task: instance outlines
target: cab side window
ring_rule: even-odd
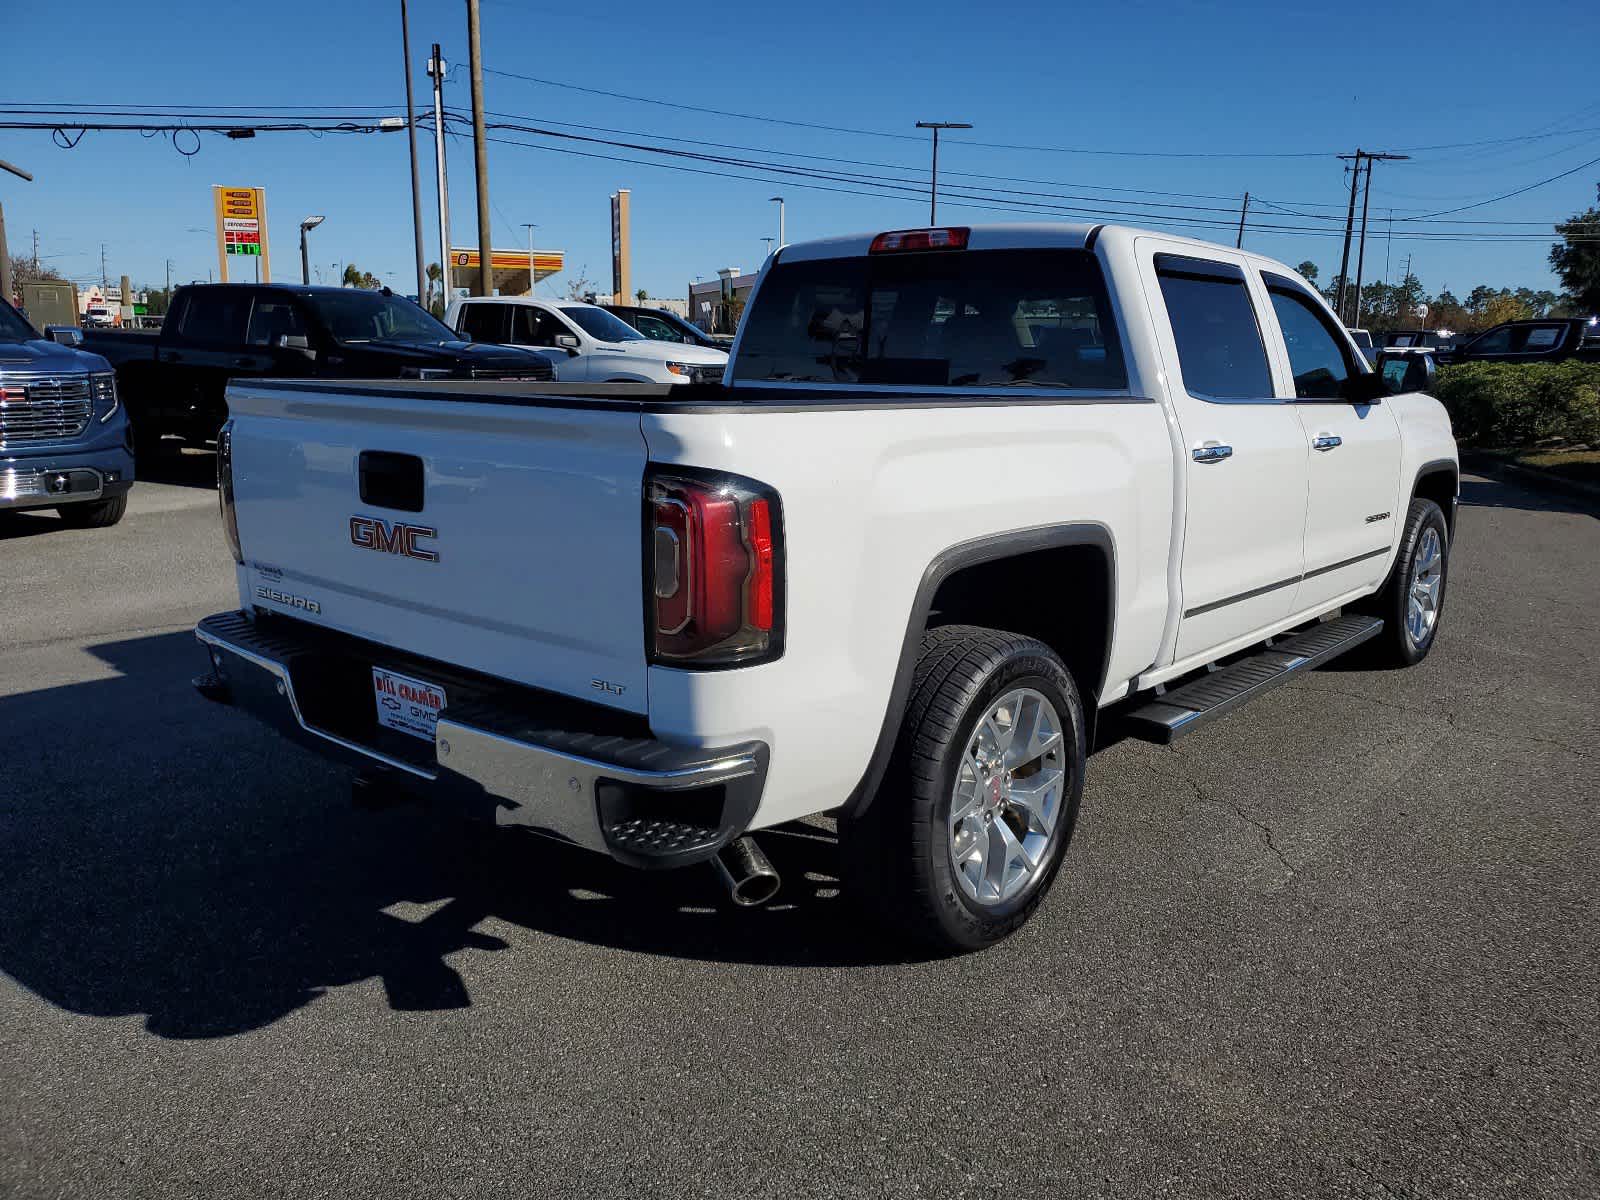
[[[306,336],[308,332],[294,303],[287,298],[264,292],[257,296],[249,320],[246,344],[259,347],[275,347],[283,336]]]
[[[1300,288],[1284,277],[1264,273],[1264,278],[1287,350],[1297,399],[1342,399],[1347,379],[1356,372],[1343,342],[1329,326],[1328,320],[1317,305]]]
[[[487,343],[503,343],[507,342],[506,329],[506,305],[494,303],[470,303],[462,306],[458,319],[458,332],[469,341]]]
[[[517,345],[550,347],[555,345],[555,336],[563,331],[556,320],[540,309],[525,305],[516,305],[512,308],[510,343]]]
[[[640,314],[635,317],[633,324],[638,331],[653,340],[682,343],[688,339],[666,322],[646,314]]]
[[[1210,400],[1238,400],[1275,398],[1265,349],[1242,269],[1229,264],[1174,255],[1156,255],[1155,266],[1176,345],[1185,388],[1191,395]]]

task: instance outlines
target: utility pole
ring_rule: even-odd
[[[479,0],[467,0],[470,74],[474,137],[477,212],[480,264],[477,294],[483,296],[493,295],[493,279],[487,149],[484,113]]]
[[[1403,161],[1409,159],[1408,155],[1364,151],[1359,148],[1354,154],[1337,156],[1343,161],[1353,161],[1350,194],[1336,306],[1336,312],[1342,322],[1347,320],[1345,302],[1348,263],[1354,229],[1355,204],[1364,161],[1367,169],[1366,198],[1363,202],[1360,255],[1364,257],[1364,248],[1370,192],[1372,163],[1376,161]],[[1358,275],[1356,301],[1357,321],[1361,302],[1359,293],[1361,265],[1358,257]]]
[[[1354,218],[1357,189],[1361,167],[1365,152],[1358,148],[1353,156],[1342,155],[1338,157],[1342,160],[1354,160],[1342,255],[1335,306],[1336,315],[1341,323],[1346,323],[1345,297],[1347,285],[1348,264],[1354,227]]]
[[[948,129],[969,129],[973,127],[970,123],[956,122],[931,122],[917,121],[916,128],[932,129],[932,164],[930,188],[930,226],[936,224],[938,152],[940,130]]]
[[[1386,288],[1389,283],[1391,264],[1392,238],[1393,211],[1392,207],[1388,211],[1388,220],[1386,234],[1385,265],[1384,281]]]
[[[402,41],[405,75],[405,86],[415,249],[418,304],[425,303],[426,283],[425,261],[418,161],[412,72],[409,45],[409,29],[407,0],[400,0],[400,13],[402,28]]]
[[[1366,180],[1363,192],[1361,227],[1359,243],[1356,282],[1355,286],[1354,325],[1360,327],[1362,304],[1362,287],[1364,275],[1364,255],[1367,230],[1373,164],[1376,156],[1368,156],[1366,168]]]
[[[1401,161],[1408,160],[1410,156],[1406,155],[1368,152],[1365,156],[1367,161],[1367,175],[1363,201],[1356,287],[1356,322],[1359,326],[1361,307],[1361,289],[1364,267],[1364,252],[1367,235],[1373,164],[1377,161]],[[1392,232],[1392,209],[1391,211],[1391,234]]]
[[[1242,240],[1250,198],[1248,191],[1244,193],[1236,241],[1236,248],[1242,248]]]
[[[440,244],[441,284],[444,302],[447,307],[452,296],[452,281],[450,255],[449,212],[446,150],[442,99],[442,89],[446,67],[439,43],[432,46],[428,69],[433,85],[434,132],[436,163],[436,182],[438,201],[438,221]]]

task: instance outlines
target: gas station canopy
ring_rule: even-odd
[[[493,249],[491,261],[495,291],[503,296],[530,293],[529,268],[529,251]],[[454,246],[451,250],[452,285],[458,288],[468,285],[463,272],[477,273],[481,259],[478,250]],[[561,271],[564,267],[564,250],[534,250],[533,257],[536,280],[543,280]]]

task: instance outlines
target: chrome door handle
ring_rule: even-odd
[[[1231,446],[1217,443],[1207,443],[1192,449],[1192,457],[1195,462],[1206,464],[1218,463],[1231,457],[1233,450]]]
[[[1337,448],[1342,445],[1342,437],[1324,434],[1316,437],[1313,442],[1313,447],[1319,451],[1327,451]]]

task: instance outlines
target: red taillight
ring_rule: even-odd
[[[880,234],[873,240],[869,252],[873,254],[941,250],[963,250],[967,248],[971,229],[964,227],[947,227],[887,232]]]
[[[647,558],[651,571],[650,651],[653,662],[700,666],[745,663],[773,658],[780,651],[781,528],[776,497],[752,481],[736,478],[659,474],[647,479]]]

